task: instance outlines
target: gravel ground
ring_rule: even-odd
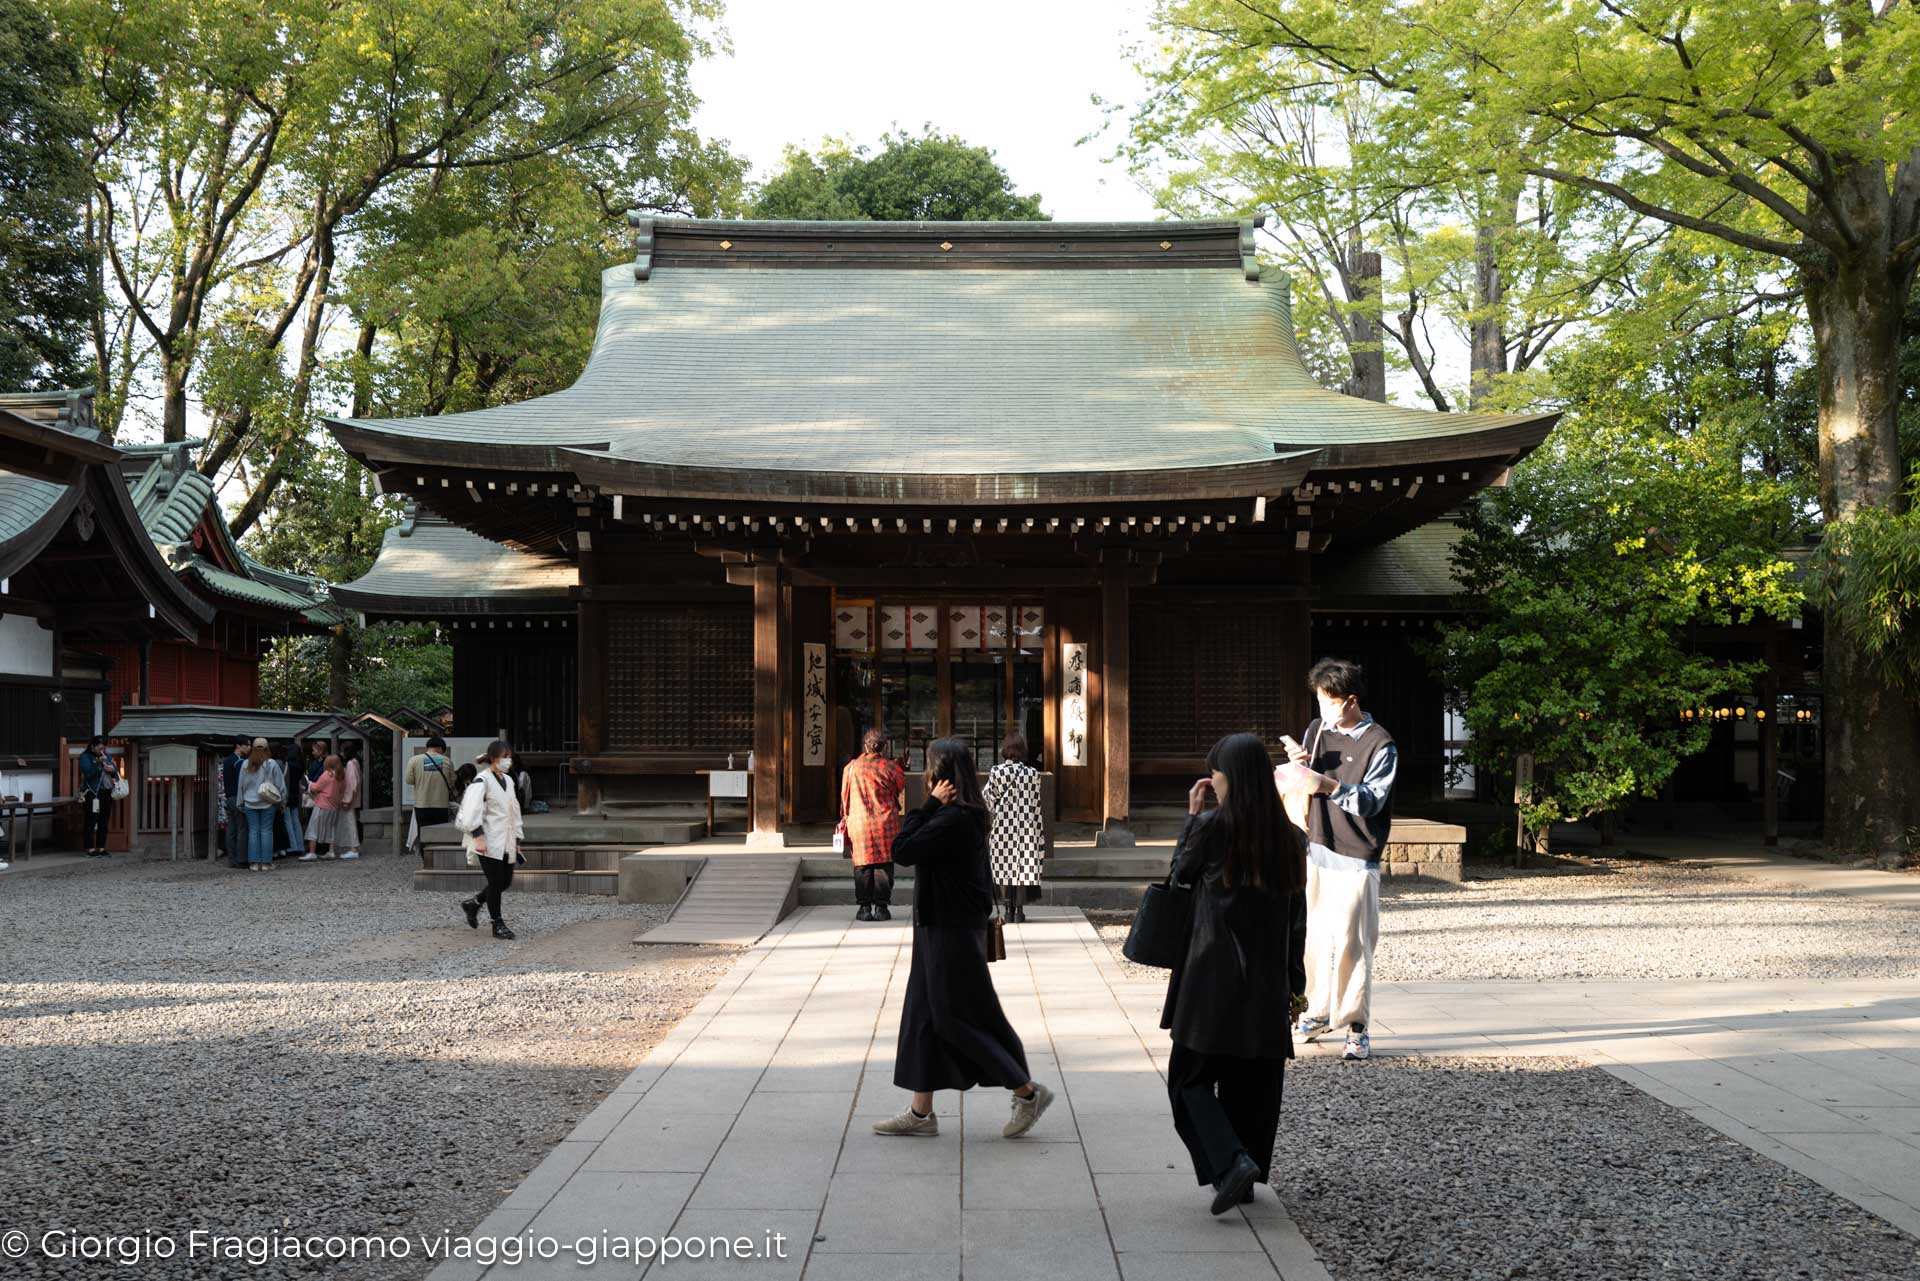
[[[1296,1222],[1338,1281],[1498,1281],[1518,1277],[1558,1281],[1614,1281],[1658,1277],[1743,1281],[1795,1278],[1912,1279],[1920,1275],[1920,1243],[1870,1213],[1598,1069],[1572,1059],[1386,1058],[1357,1069],[1327,1057],[1290,1063],[1275,1163],[1275,1185]]]
[[[506,917],[520,938],[509,944],[465,928],[454,895],[411,891],[411,861],[371,856],[357,863],[281,864],[265,877],[202,864],[131,864],[121,855],[112,867],[95,864],[0,878],[0,1038],[6,1070],[0,1105],[0,1228],[171,1236],[183,1243],[177,1257],[124,1267],[31,1255],[0,1270],[11,1276],[420,1278],[429,1271],[417,1238],[470,1230],[733,964],[734,950],[631,946],[631,938],[668,912],[592,896],[508,894]],[[184,1241],[193,1228],[236,1234],[411,1235],[415,1257],[381,1264],[187,1260]]]
[[[1720,979],[1912,978],[1920,975],[1920,912],[1866,903],[1835,894],[1778,887],[1724,872],[1655,859],[1562,857],[1553,868],[1519,871],[1487,865],[1469,865],[1470,880],[1459,886],[1383,881],[1381,939],[1375,955],[1375,981],[1487,978],[1697,978]],[[1128,928],[1114,918],[1101,918],[1100,932],[1118,949]],[[1127,965],[1132,976],[1165,978],[1165,972]]]

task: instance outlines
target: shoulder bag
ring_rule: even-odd
[[[279,771],[275,770],[269,772],[267,777],[258,785],[257,794],[262,802],[275,807],[285,802],[285,792],[283,783],[279,781]]]
[[[1148,887],[1135,914],[1122,954],[1133,963],[1156,968],[1175,969],[1184,963],[1191,935],[1194,901],[1192,886],[1178,884],[1169,873],[1168,881]]]

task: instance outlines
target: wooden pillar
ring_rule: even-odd
[[[778,843],[780,828],[780,787],[784,720],[781,694],[781,594],[778,564],[753,565],[754,687],[754,759],[751,843]]]
[[[1777,649],[1773,635],[1769,633],[1764,652],[1767,668],[1761,682],[1758,732],[1760,759],[1760,781],[1763,815],[1763,845],[1777,846],[1779,840],[1778,753],[1778,688]]]
[[[1130,729],[1130,593],[1125,562],[1117,560],[1102,565],[1101,624],[1099,654],[1104,783],[1100,843],[1106,845],[1130,845],[1135,842],[1128,829],[1130,777],[1129,733]]]
[[[578,755],[591,759],[606,751],[609,696],[607,666],[607,605],[584,595],[576,603],[576,708]],[[592,774],[576,774],[576,809],[579,814],[595,813],[604,801],[603,782]],[[587,589],[601,585],[597,554],[590,546],[582,546],[578,555],[580,588]],[[489,711],[497,711],[498,703],[490,700]]]

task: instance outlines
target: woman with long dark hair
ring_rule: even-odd
[[[1287,1057],[1293,1057],[1289,1011],[1290,899],[1304,888],[1304,846],[1285,816],[1274,782],[1272,756],[1254,734],[1236,734],[1216,742],[1206,761],[1211,774],[1194,782],[1189,794],[1189,815],[1175,851],[1172,873],[1175,882],[1193,886],[1193,929],[1185,961],[1172,974],[1160,1025],[1173,1033],[1167,1077],[1174,1126],[1191,1154],[1198,1183],[1215,1188],[1210,1209],[1215,1216],[1253,1197],[1253,1185],[1269,1179]],[[1218,799],[1218,808],[1206,808],[1208,792]]]
[[[949,737],[935,741],[927,751],[928,800],[905,818],[891,849],[895,863],[915,868],[912,959],[897,1044],[895,1084],[912,1092],[910,1106],[899,1115],[872,1126],[878,1135],[935,1136],[939,1127],[932,1107],[934,1091],[997,1084],[1013,1090],[1012,1113],[1002,1132],[1010,1139],[1028,1132],[1053,1100],[1053,1091],[1031,1079],[1021,1042],[1004,1015],[988,970],[987,927],[992,895],[987,846],[988,816],[972,754],[963,740]]]

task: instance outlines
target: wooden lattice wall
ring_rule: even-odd
[[[754,669],[752,615],[749,608],[727,605],[634,605],[609,608],[607,623],[607,746],[611,749],[702,749],[743,750],[754,741]]]

